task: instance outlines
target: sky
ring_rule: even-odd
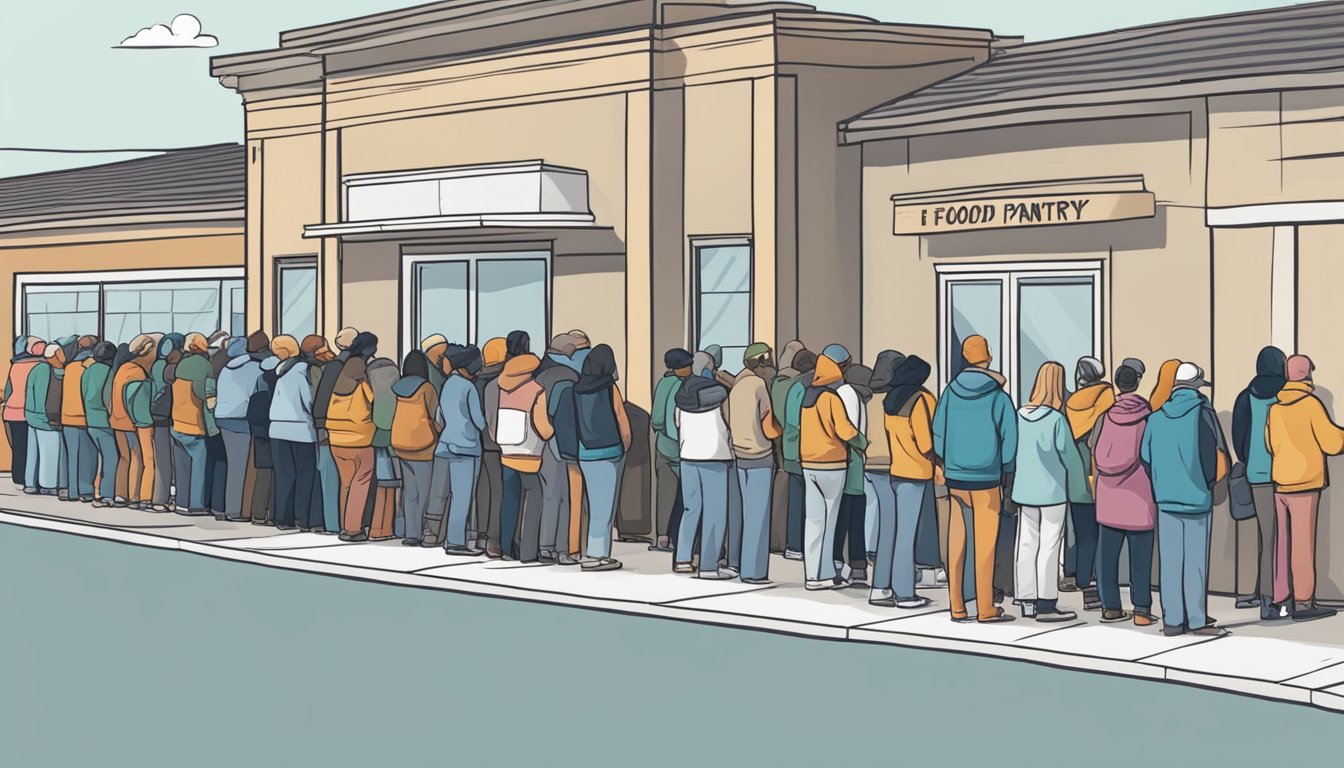
[[[417,4],[412,0],[43,0],[0,0],[0,148],[48,148],[82,150],[179,147],[242,141],[243,123],[240,99],[209,76],[210,56],[276,47],[280,31]],[[1165,20],[1291,4],[1283,0],[1125,0],[1121,2],[1085,2],[1065,0],[811,0],[822,9],[867,15],[881,20],[990,28],[1003,35],[1021,35],[1032,41],[1102,31]],[[192,14],[201,21],[200,35],[218,38],[216,47],[151,48],[115,48],[124,40],[155,24],[168,25],[178,14]],[[137,154],[57,154],[0,150],[0,177],[127,159]],[[162,40],[167,30],[143,33],[141,40]]]

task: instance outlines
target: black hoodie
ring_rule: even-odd
[[[1251,398],[1274,401],[1286,383],[1286,354],[1274,346],[1267,346],[1260,351],[1257,358],[1256,369],[1257,374],[1235,400],[1232,425],[1233,446],[1239,460],[1248,463],[1250,456],[1250,441],[1253,428],[1251,421]]]
[[[321,366],[322,372],[313,398],[313,415],[315,427],[320,430],[325,428],[331,398],[335,391],[336,384],[342,373],[346,362],[352,359],[360,359],[366,362],[377,352],[378,337],[370,332],[359,332],[346,349],[339,353],[333,361]]]
[[[883,402],[884,412],[889,415],[899,415],[911,399],[917,394],[926,390],[925,385],[931,373],[931,366],[918,355],[911,355],[900,362],[891,373],[891,387]]]
[[[674,400],[677,409],[690,413],[705,413],[720,407],[729,395],[729,390],[715,379],[702,376],[689,376],[679,388]]]

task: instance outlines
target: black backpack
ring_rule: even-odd
[[[150,404],[150,412],[155,426],[162,427],[171,426],[173,405],[172,396],[172,381],[166,381],[162,389],[155,395]]]

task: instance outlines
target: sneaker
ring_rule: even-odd
[[[667,536],[660,536],[655,543],[650,545],[648,548],[649,551],[664,552],[673,552],[674,550]]]
[[[582,565],[579,560],[568,553],[561,553],[556,555],[556,564],[562,566],[571,566]]]
[[[875,599],[870,597],[868,603],[874,607],[893,608],[897,606],[897,602],[894,597],[877,598]]]
[[[804,586],[807,591],[819,591],[832,589],[832,582],[828,580],[806,580]]]
[[[940,567],[935,570],[935,585],[942,587],[946,587],[948,584],[948,576],[945,568]]]
[[[895,602],[897,608],[904,609],[917,609],[925,607],[932,603],[931,599],[921,596],[914,596],[916,597],[900,599]]]
[[[110,508],[114,506],[113,502],[109,501],[105,499],[95,499],[92,503],[91,507],[98,508]]]
[[[63,501],[70,501],[69,493],[68,490],[59,490],[57,494],[58,500]]]
[[[1288,603],[1271,603],[1267,606],[1262,605],[1261,616],[1262,620],[1271,621],[1278,621],[1293,618],[1293,611]]]
[[[475,548],[464,545],[449,545],[444,548],[445,554],[452,556],[464,556],[471,557],[478,556],[484,553],[483,551]]]
[[[682,574],[695,573],[696,569],[693,563],[685,562],[687,563],[674,563],[673,572]]]
[[[293,525],[286,525],[276,524],[274,527],[279,531],[283,531],[287,532],[296,530],[298,528]]]
[[[868,573],[866,568],[863,569],[851,570],[848,580],[852,583],[857,584],[868,584]]]
[[[786,549],[783,556],[786,560],[790,560],[799,561],[803,560],[803,553],[799,551]]]
[[[738,578],[740,575],[740,568],[731,566],[720,566],[719,570],[726,571],[732,574],[732,578]]]
[[[725,581],[737,578],[737,574],[733,573],[730,569],[721,568],[714,571],[700,572],[697,577],[702,580],[721,580]]]
[[[845,589],[852,583],[845,577],[837,574],[831,581],[832,587],[834,589]]]
[[[412,547],[417,547],[421,546],[421,542],[419,539],[409,538],[403,538],[401,542],[401,546]]]
[[[754,585],[770,585],[774,583],[767,578],[742,578],[741,582],[745,584]]]
[[[1172,637],[1179,636],[1185,633],[1184,627],[1180,626],[1165,625],[1164,623],[1162,630],[1163,635],[1167,637]]]
[[[544,565],[555,564],[556,562],[556,558],[554,552],[549,550],[540,550],[538,557],[538,562]]]
[[[1260,604],[1260,598],[1257,596],[1241,596],[1237,598],[1235,607],[1238,609],[1246,609],[1258,607]]]
[[[1000,608],[995,615],[985,618],[977,619],[978,623],[983,624],[1008,623],[1014,621],[1015,617]]]
[[[1058,588],[1060,592],[1076,592],[1080,591],[1076,581],[1076,577],[1072,576],[1064,576],[1059,582],[1059,586]]]
[[[621,569],[624,565],[619,561],[609,557],[605,557],[584,561],[581,566],[583,571],[588,572],[612,571]]]
[[[1038,611],[1035,620],[1042,623],[1057,623],[1077,620],[1077,614],[1072,611],[1057,608],[1047,611]]]
[[[1189,634],[1204,637],[1223,637],[1231,634],[1227,629],[1210,625],[1196,629],[1190,630]]]
[[[1100,619],[1102,623],[1115,623],[1124,621],[1130,617],[1130,614],[1120,609],[1104,609]]]
[[[362,531],[348,535],[346,532],[341,532],[338,537],[342,541],[353,543],[365,542],[368,541],[368,535]]]
[[[1310,604],[1305,607],[1298,607],[1294,612],[1292,617],[1294,621],[1302,622],[1331,617],[1337,614],[1337,609]]]

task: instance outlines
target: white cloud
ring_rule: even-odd
[[[218,40],[215,36],[201,34],[202,27],[198,18],[191,14],[179,14],[168,24],[156,24],[138,31],[135,35],[126,38],[115,48],[206,48],[218,46]]]

